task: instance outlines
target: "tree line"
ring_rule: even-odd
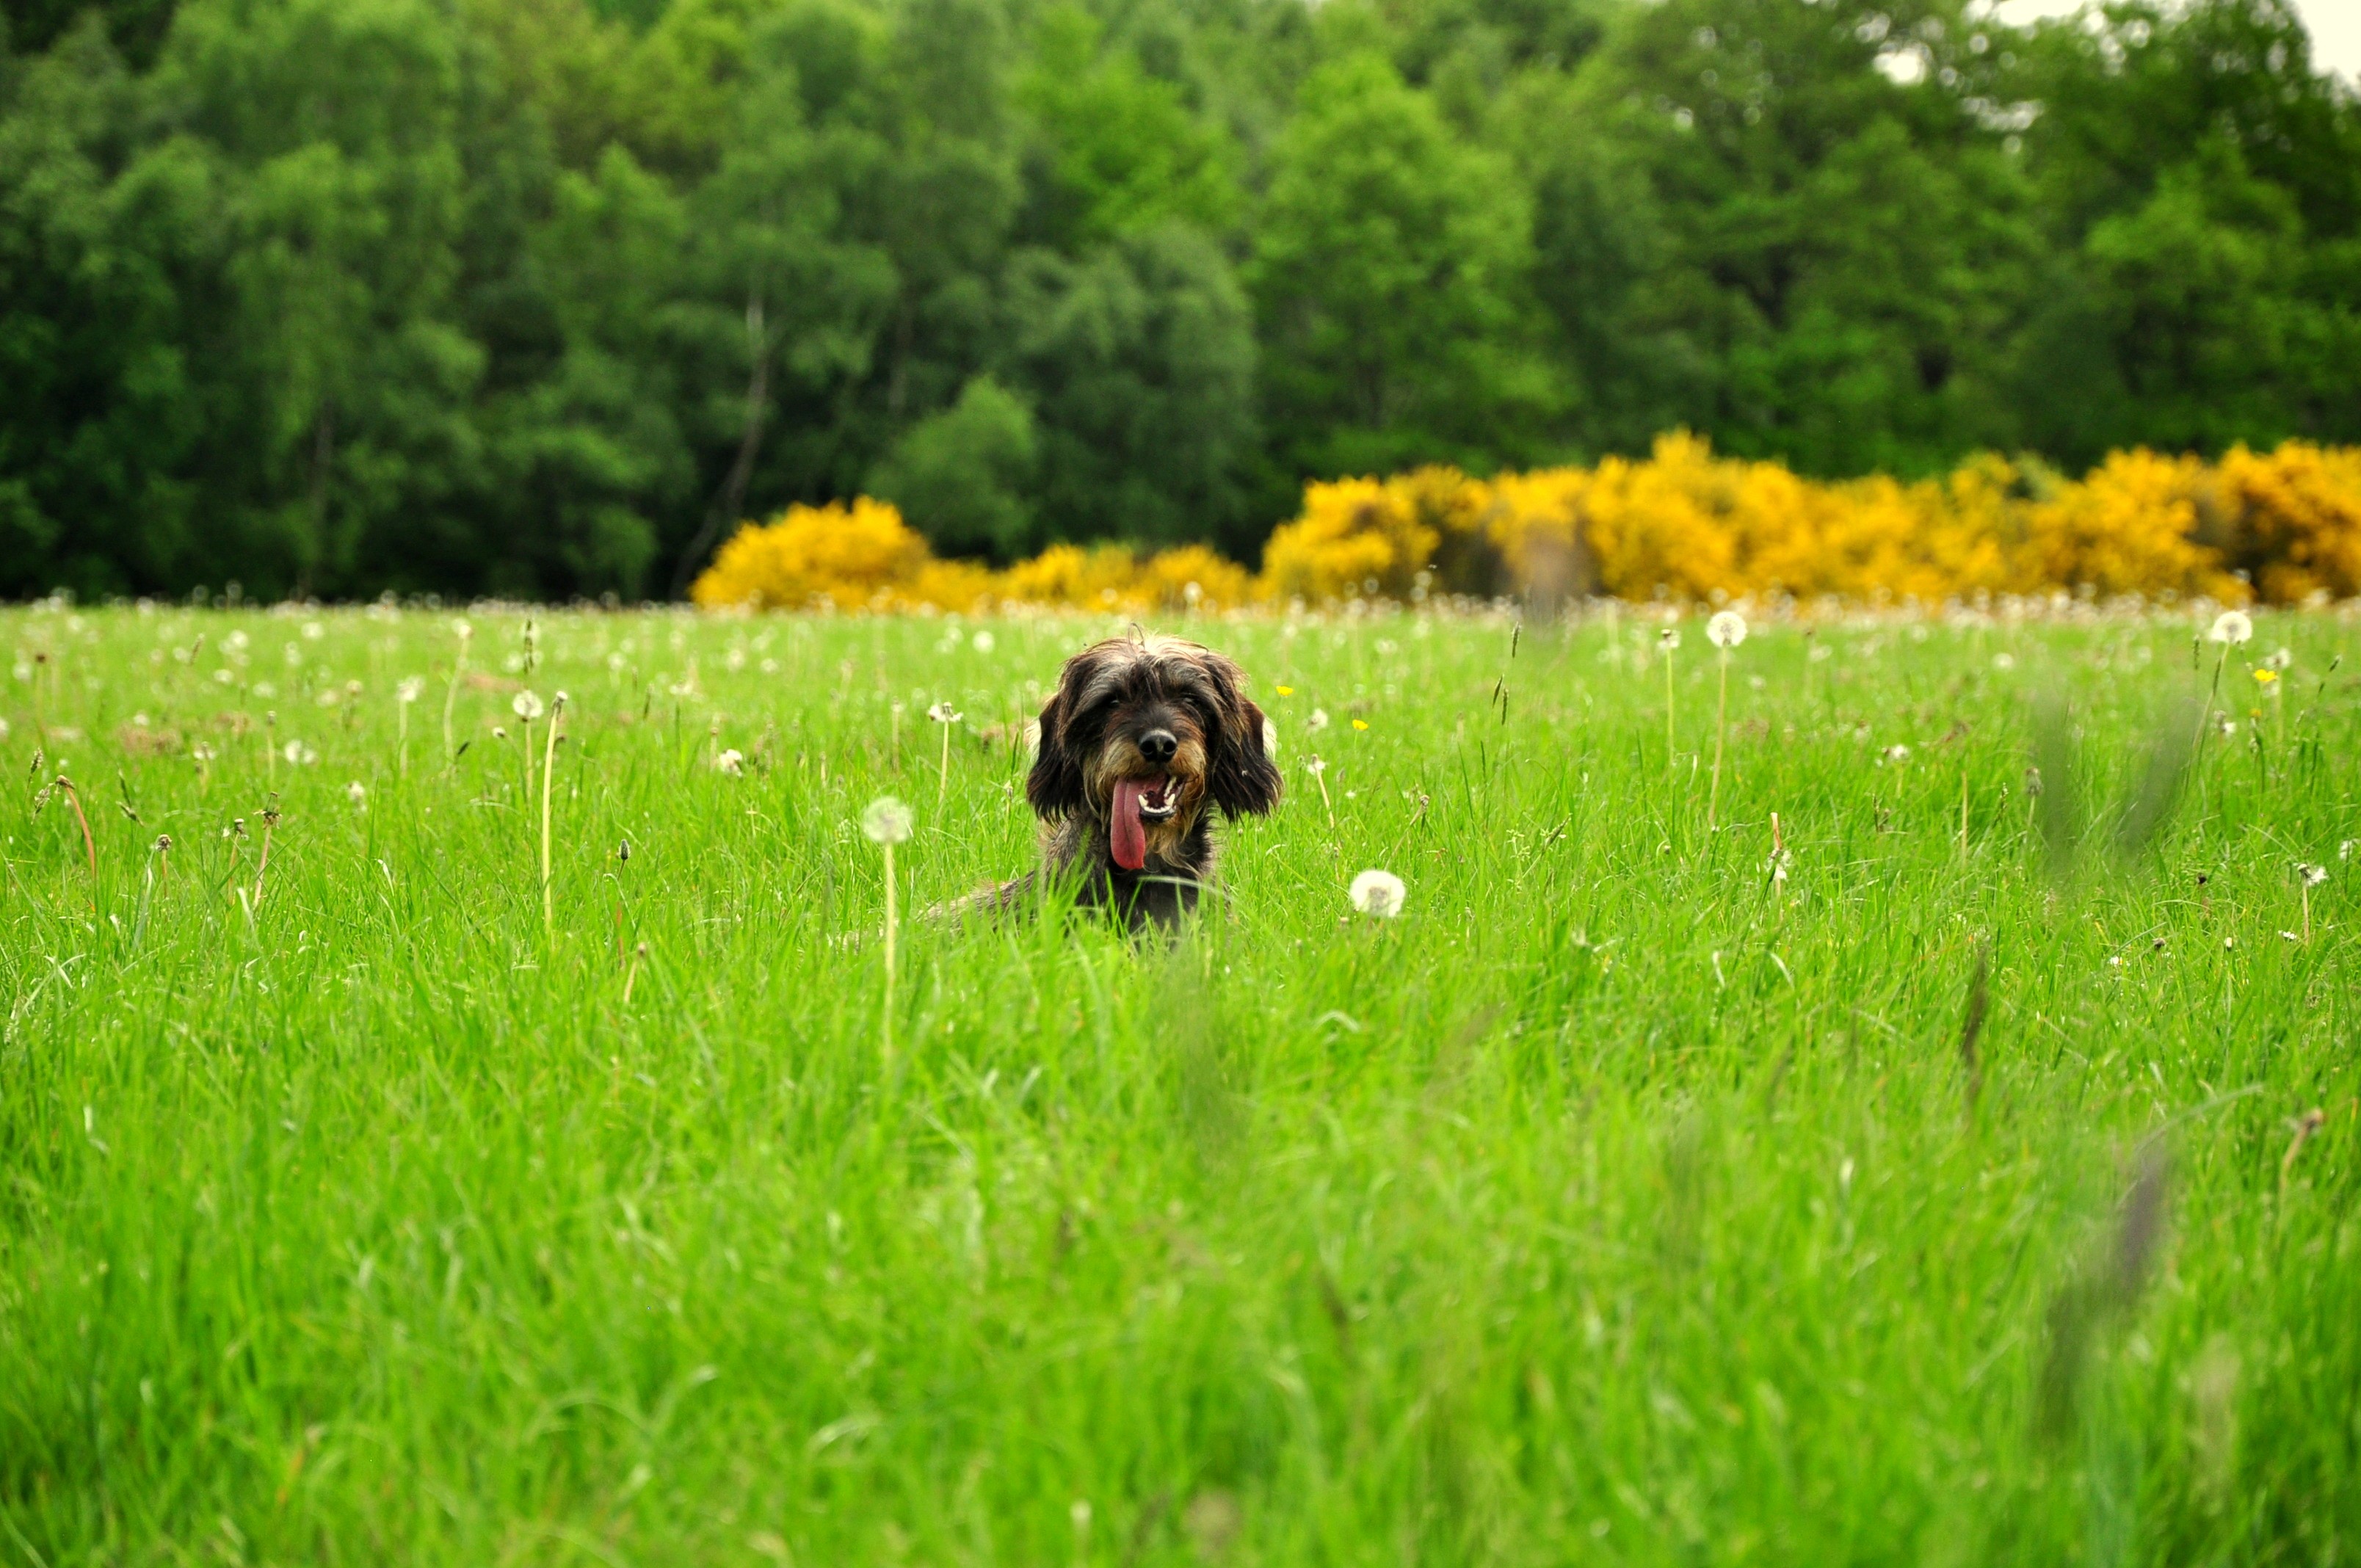
[[[1986,448],[2071,471],[2131,444],[2214,454],[2238,442],[2361,441],[2361,104],[2312,64],[2302,26],[2280,0],[2123,0],[2079,18],[2015,28],[1960,0],[6,0],[0,53],[0,592],[178,593],[236,580],[251,594],[675,595],[741,519],[864,491],[894,500],[939,553],[1011,560],[1055,541],[1209,542],[1247,563],[1312,479],[1444,461],[1477,473],[1637,452],[1672,427],[1818,476],[1930,474]]]

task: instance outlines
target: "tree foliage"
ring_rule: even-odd
[[[1011,558],[1060,541],[1211,542],[1249,557],[1307,480],[1446,461],[1477,472],[1640,453],[1673,427],[1817,475],[1933,474],[1983,448],[2081,466],[2136,444],[2213,455],[2241,443],[2361,438],[2361,111],[2280,0],[2119,0],[2087,16],[2016,28],[1962,0],[6,0],[0,93],[0,591],[175,592],[238,580],[252,592],[675,593],[742,519],[873,489],[895,499],[938,549]]]

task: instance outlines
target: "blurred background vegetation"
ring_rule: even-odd
[[[1448,461],[1474,473],[1639,452],[1676,426],[1814,476],[1935,474],[1979,449],[2029,454],[2073,471],[2135,444],[2213,455],[2235,442],[2361,441],[2361,104],[2312,64],[2301,24],[2277,0],[2112,5],[2101,16],[2014,28],[1958,0],[5,0],[0,108],[0,591],[315,593],[676,594],[740,519],[862,491],[894,499],[938,553],[1011,560],[1055,541],[1207,542],[1250,564],[1310,478]]]

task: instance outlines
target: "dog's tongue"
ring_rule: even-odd
[[[1124,778],[1114,784],[1110,850],[1115,861],[1120,867],[1136,872],[1144,869],[1147,849],[1147,838],[1141,814],[1142,803],[1148,781]]]

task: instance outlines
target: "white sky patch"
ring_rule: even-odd
[[[2349,82],[2361,83],[2361,0],[2289,0],[2311,34],[2314,69],[2337,72]],[[1993,8],[2004,20],[2019,26],[2038,18],[2069,15],[2082,8],[2082,0],[1998,0]]]

